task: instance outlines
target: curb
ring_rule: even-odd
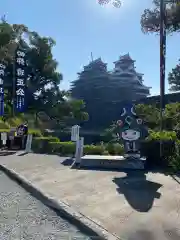
[[[1,169],[4,173],[17,182],[26,190],[39,200],[44,204],[54,210],[59,212],[61,215],[71,223],[90,236],[95,236],[91,239],[104,240],[120,240],[120,238],[110,233],[104,228],[89,218],[79,212],[76,211],[70,206],[68,204],[54,198],[44,193],[38,188],[25,178],[21,176],[16,172],[14,170],[10,169],[3,165],[0,165],[0,171]]]

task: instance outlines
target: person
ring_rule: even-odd
[[[17,128],[17,136],[21,137],[22,140],[20,146],[21,149],[24,149],[25,147],[26,142],[28,133],[28,124],[26,121],[24,124],[20,124]]]

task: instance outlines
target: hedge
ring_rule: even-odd
[[[110,155],[123,155],[124,153],[124,149],[123,145],[122,145],[118,143],[113,143],[115,144],[111,143],[109,143],[106,145],[106,149]]]
[[[4,129],[8,130],[10,127],[11,126],[7,123],[1,120],[0,121],[0,129]]]
[[[147,167],[152,167],[156,166],[163,167],[167,167],[169,163],[167,162],[169,161],[168,158],[174,154],[175,148],[175,141],[171,140],[148,140],[141,142],[141,154],[146,157],[146,161]],[[160,144],[162,144],[162,156],[160,156]]]
[[[75,143],[71,142],[49,142],[49,149],[51,149],[52,153],[58,153],[62,155],[74,155],[75,153],[76,147]],[[84,145],[83,153],[89,155],[103,155],[103,154],[105,150],[104,146],[98,145]]]
[[[32,150],[37,153],[48,153],[48,152],[50,153],[51,151],[49,143],[53,141],[54,142],[59,142],[60,140],[58,138],[54,137],[34,137],[32,143]]]
[[[147,139],[150,140],[157,140],[155,141],[160,140],[177,140],[176,132],[174,131],[167,131],[157,132],[150,130],[149,131],[149,135]]]
[[[35,152],[42,153],[57,153],[61,155],[73,155],[75,154],[75,150],[76,148],[75,143],[68,141],[70,142],[60,142],[60,140],[58,138],[54,137],[35,137],[37,138],[33,138],[32,146],[32,150]],[[104,151],[107,155],[107,152],[104,145],[100,144],[102,145],[85,145],[84,148],[84,154],[94,155],[95,154],[100,155],[104,154]]]

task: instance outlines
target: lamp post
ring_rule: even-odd
[[[166,4],[164,0],[160,0],[160,131],[162,132],[164,127],[163,124],[163,114],[165,106],[164,95],[165,97],[165,70],[166,52]],[[160,155],[162,158],[162,142],[160,142]]]

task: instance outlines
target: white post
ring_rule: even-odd
[[[81,137],[80,146],[80,157],[84,156],[83,155],[84,141],[84,137]]]
[[[80,138],[79,135],[80,126],[76,125],[72,127],[71,134],[71,141],[76,142],[76,146],[75,159],[74,163],[76,164],[77,163],[79,164],[81,160],[81,158],[83,155],[84,137]]]
[[[7,141],[7,133],[6,132],[2,132],[1,135],[2,145],[5,146]]]
[[[71,136],[71,141],[75,142],[79,140],[79,132],[80,126],[76,125],[74,125],[73,127],[72,125]]]
[[[83,155],[84,140],[84,138],[82,137],[77,141],[76,146],[76,150],[75,159],[75,163],[76,163],[80,164],[81,160],[81,158]]]
[[[31,148],[32,142],[32,134],[28,134],[26,144],[25,152],[28,153],[32,152]]]

